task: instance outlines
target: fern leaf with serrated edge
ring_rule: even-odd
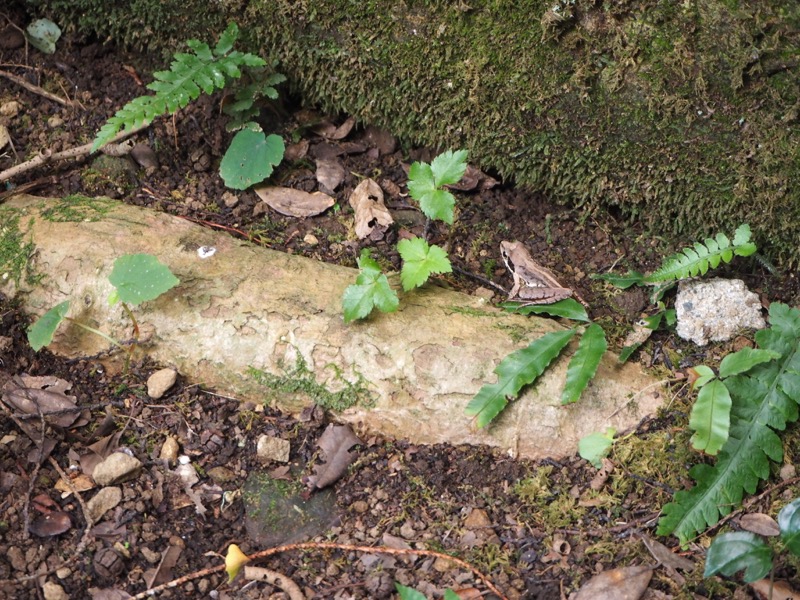
[[[733,243],[722,233],[717,234],[714,239],[708,238],[703,243],[697,242],[664,260],[660,269],[642,279],[644,283],[655,283],[693,277],[697,275],[704,275],[709,269],[718,267],[721,262],[729,263],[734,255],[741,256],[748,256],[756,250],[755,244],[750,242],[750,231],[749,226],[745,224],[737,228]]]
[[[238,29],[234,30],[229,26],[215,49],[215,51],[225,50],[214,55],[207,44],[194,40],[187,40],[187,44],[195,53],[176,53],[169,71],[159,71],[154,73],[155,80],[147,86],[155,95],[136,98],[122,108],[101,127],[91,149],[92,153],[110,141],[124,128],[131,129],[152,121],[155,117],[178,110],[197,98],[201,92],[210,93],[225,86],[229,79],[238,79],[241,75],[240,66],[257,67],[265,66],[267,62],[255,55],[236,51],[229,51],[238,34]]]
[[[561,398],[561,404],[573,403],[578,400],[591,379],[594,377],[603,355],[607,349],[607,344],[603,328],[596,324],[589,325],[581,338],[578,349],[570,361],[567,371],[566,378]]]
[[[563,349],[576,332],[574,329],[549,333],[534,341],[527,347],[511,353],[503,359],[494,371],[498,376],[497,383],[484,385],[464,410],[467,415],[476,417],[476,425],[481,428],[489,424],[507,405],[507,397],[515,398],[522,387],[531,383],[542,374]]]
[[[800,395],[800,312],[778,302],[770,306],[770,328],[756,332],[756,341],[761,348],[778,353],[781,358],[754,366],[747,374],[730,377],[724,382],[732,397],[731,424],[728,440],[723,447],[715,465],[698,464],[688,473],[697,483],[694,488],[676,493],[673,502],[664,506],[658,528],[658,535],[675,534],[684,545],[696,534],[715,524],[739,505],[745,492],[751,494],[755,492],[759,481],[769,477],[769,461],[780,462],[783,456],[782,442],[775,431],[782,431],[788,422],[797,421]]]

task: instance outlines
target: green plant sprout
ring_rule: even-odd
[[[720,364],[719,380],[706,368],[695,368],[701,377],[701,393],[709,386],[713,386],[692,416],[693,442],[697,446],[719,450],[716,464],[697,464],[688,471],[695,484],[693,488],[676,492],[672,501],[663,507],[658,527],[658,535],[676,535],[684,545],[696,534],[715,524],[739,505],[745,493],[755,493],[759,481],[769,478],[771,462],[780,463],[783,459],[783,448],[778,432],[784,430],[788,424],[798,420],[798,405],[800,401],[800,311],[781,303],[772,303],[769,309],[770,327],[756,332],[755,337],[758,349],[734,353]],[[727,409],[726,393],[730,395],[730,408]],[[726,426],[726,418],[729,413],[730,425]]]
[[[128,349],[119,341],[99,330],[67,316],[72,301],[67,300],[57,305],[46,312],[29,327],[27,335],[31,347],[36,351],[51,343],[56,330],[61,323],[66,320],[105,339],[113,345],[127,352],[125,367],[127,369],[131,356],[138,342],[139,330],[138,323],[129,305],[136,306],[143,302],[155,299],[167,291],[180,283],[167,266],[161,263],[155,256],[148,254],[131,254],[120,256],[115,262],[108,281],[115,287],[108,299],[110,305],[121,303],[122,308],[131,320],[133,328],[133,342]]]
[[[400,584],[396,582],[395,587],[398,593],[400,600],[427,600],[426,596],[420,592],[412,588]],[[446,600],[459,600],[460,596],[451,589],[447,589],[443,597]]]
[[[156,117],[174,113],[199,97],[201,93],[209,94],[227,87],[243,76],[243,68],[262,69],[268,65],[265,60],[253,54],[232,50],[240,32],[236,23],[230,23],[212,50],[206,43],[191,39],[186,42],[192,53],[176,53],[168,71],[154,72],[155,81],[146,86],[156,94],[136,98],[129,102],[101,127],[92,145],[92,151],[96,151],[115,137],[120,130],[129,130],[152,122]],[[282,74],[253,73],[253,82],[236,90],[233,102],[225,107],[225,112],[233,117],[228,130],[239,129],[222,160],[219,173],[228,188],[242,190],[271,176],[274,167],[281,162],[285,149],[283,140],[275,134],[266,135],[259,124],[252,120],[259,112],[254,102],[260,97],[277,98],[274,86],[286,79]]]
[[[710,577],[719,573],[729,577],[740,571],[744,571],[743,579],[747,583],[758,582],[773,570],[773,551],[763,538],[751,532],[745,531],[722,533],[714,539],[707,552],[704,577]],[[786,549],[796,556],[800,556],[800,499],[796,499],[779,511],[777,522],[781,541]],[[772,581],[770,581],[770,598],[772,591]]]
[[[415,162],[410,166],[408,186],[410,195],[419,203],[421,211],[431,220],[441,220],[449,224],[453,224],[455,197],[444,186],[457,183],[465,173],[467,165],[467,150],[445,152],[435,157],[431,163]],[[345,290],[342,300],[345,322],[366,318],[375,307],[384,312],[391,312],[397,309],[399,301],[396,291],[391,287],[386,276],[381,273],[379,265],[370,257],[368,249],[363,249],[358,262],[360,272],[355,283]],[[402,239],[397,245],[397,250],[403,260],[400,276],[402,288],[406,292],[427,282],[432,274],[452,273],[452,267],[446,251],[437,245],[431,245],[422,238]]]

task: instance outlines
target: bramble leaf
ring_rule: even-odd
[[[397,309],[399,302],[396,292],[392,289],[385,275],[381,273],[378,263],[371,258],[369,249],[364,248],[357,263],[361,271],[357,278],[356,283],[347,287],[342,298],[344,317],[345,322],[365,318],[376,307],[383,312],[392,312]]]
[[[438,188],[445,185],[456,184],[463,176],[467,167],[467,150],[460,150],[455,152],[448,150],[435,157],[431,163],[431,168],[434,179],[434,186]]]
[[[420,592],[412,588],[404,586],[396,582],[395,587],[398,593],[400,600],[427,600],[426,596]]]
[[[570,330],[551,332],[533,341],[525,348],[513,352],[504,358],[494,370],[498,377],[497,383],[484,385],[466,407],[465,414],[476,417],[476,426],[481,428],[487,425],[505,408],[508,398],[515,398],[523,386],[530,384],[544,372],[552,361],[558,356],[576,332],[575,328]]]
[[[117,288],[112,297],[132,305],[137,305],[146,301],[153,300],[180,283],[168,267],[159,261],[155,256],[148,254],[130,254],[117,257],[108,280]]]
[[[737,571],[745,570],[743,581],[750,583],[763,578],[772,570],[772,552],[770,548],[760,537],[753,533],[745,531],[736,531],[722,534],[716,537],[707,551],[704,577],[710,577],[718,573],[728,576],[733,576]]]
[[[727,440],[730,426],[731,396],[725,384],[718,379],[714,379],[700,389],[692,409],[688,426],[695,432],[691,439],[692,447],[713,456],[717,454]]]
[[[580,340],[578,348],[569,363],[561,399],[562,405],[576,402],[590,381],[594,377],[603,355],[607,349],[607,344],[603,328],[596,324],[591,324],[586,329]]]
[[[597,432],[592,433],[579,440],[579,455],[584,459],[590,462],[594,467],[598,469],[602,467],[602,459],[608,455],[614,443],[614,437],[616,433],[616,428],[608,427],[605,433]]]
[[[432,273],[452,273],[452,268],[446,252],[438,246],[430,245],[422,238],[402,239],[397,245],[397,250],[403,260],[403,264],[400,275],[403,288],[406,292],[425,283]]]
[[[27,333],[28,340],[33,350],[38,352],[43,347],[51,343],[56,329],[65,318],[70,306],[70,301],[68,300],[57,305],[49,310],[40,317],[28,328]]]

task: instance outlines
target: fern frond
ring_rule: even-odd
[[[155,80],[147,86],[155,95],[136,98],[122,108],[101,127],[92,145],[92,152],[111,141],[121,129],[131,129],[150,122],[157,117],[184,107],[203,93],[209,94],[226,86],[230,80],[237,79],[242,75],[240,67],[262,67],[268,63],[254,54],[231,51],[238,35],[238,27],[232,22],[223,34],[213,52],[208,45],[197,40],[190,40],[186,43],[193,53],[176,53],[168,71],[154,72]]]
[[[757,332],[756,340],[761,348],[778,354],[779,358],[753,367],[748,373],[727,378],[724,382],[732,397],[730,436],[722,449],[715,465],[700,464],[692,468],[688,474],[698,483],[694,488],[676,493],[673,501],[664,507],[658,529],[658,535],[675,534],[684,545],[696,534],[715,524],[739,505],[745,492],[754,493],[760,480],[766,479],[770,472],[770,461],[779,462],[783,459],[782,443],[776,432],[785,429],[787,423],[798,420],[798,405],[800,398],[800,311],[779,303],[773,303],[770,308],[770,328]]]
[[[664,260],[662,267],[642,280],[646,283],[655,283],[676,280],[705,274],[709,269],[718,267],[721,262],[729,263],[734,256],[748,256],[756,252],[756,245],[750,241],[750,230],[749,225],[743,224],[736,230],[733,242],[722,233],[718,233],[714,238],[705,238],[704,243],[696,242],[690,247],[685,248],[680,252]]]

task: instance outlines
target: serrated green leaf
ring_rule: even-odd
[[[718,573],[729,577],[740,571],[744,570],[743,581],[750,583],[764,578],[772,568],[772,552],[770,548],[760,537],[753,533],[745,531],[723,533],[714,539],[707,552],[704,577],[710,577]]]
[[[214,49],[214,55],[218,56],[222,56],[231,51],[239,35],[239,30],[238,26],[235,22],[231,22],[220,36],[219,40]]]
[[[146,301],[153,300],[180,283],[167,266],[160,262],[155,256],[148,254],[130,254],[117,257],[108,280],[116,287],[119,299],[128,304],[136,305]]]
[[[527,347],[511,353],[503,359],[494,371],[499,376],[496,383],[484,385],[466,407],[465,412],[468,416],[474,416],[477,427],[482,428],[489,424],[507,405],[507,398],[516,398],[522,387],[535,381],[561,352],[575,334],[575,328],[571,330],[551,332],[532,342]]]
[[[504,302],[499,305],[510,312],[526,315],[531,314],[547,314],[552,316],[566,318],[579,321],[588,322],[589,318],[584,307],[578,302],[570,297],[552,304],[544,305],[525,305],[518,302]]]
[[[395,585],[396,590],[398,593],[400,600],[427,600],[426,596],[418,591],[412,588],[404,586],[396,582]]]
[[[794,554],[800,556],[800,499],[796,499],[787,505],[779,512],[777,520],[780,531],[781,538],[787,548]]]
[[[599,325],[591,324],[586,329],[582,336],[577,350],[569,363],[561,399],[561,404],[569,404],[577,401],[588,384],[595,374],[602,358],[607,349],[605,333]]]
[[[57,305],[49,310],[36,320],[27,330],[27,338],[33,350],[38,352],[42,347],[46,346],[52,342],[53,335],[60,324],[65,318],[70,306],[70,301],[68,300]]]
[[[439,187],[457,183],[463,176],[467,167],[467,150],[461,150],[454,152],[448,150],[435,157],[431,163],[431,169],[433,174],[435,187]]]
[[[421,211],[430,219],[435,220],[440,220],[448,224],[452,224],[454,220],[454,215],[455,197],[449,191],[443,190],[434,190],[423,195],[419,202]]]
[[[616,433],[616,428],[608,427],[605,433],[597,432],[592,433],[580,439],[578,448],[580,456],[591,463],[594,467],[598,469],[602,467],[602,458],[607,457],[614,443],[614,437]]]
[[[358,319],[366,318],[372,311],[375,306],[383,312],[392,312],[398,308],[399,300],[396,293],[391,287],[385,275],[381,273],[378,263],[371,258],[369,249],[365,248],[361,253],[358,263],[360,271],[355,284],[348,286],[345,291],[342,300],[345,323]]]
[[[734,234],[733,246],[742,246],[750,242],[751,236],[751,230],[748,223],[747,225],[746,223],[739,226],[736,230]]]
[[[695,432],[691,439],[693,448],[712,456],[716,455],[728,439],[730,424],[731,396],[725,384],[718,379],[714,379],[701,388],[692,409],[688,426]]]
[[[280,163],[283,158],[285,147],[283,139],[274,134],[266,136],[263,131],[256,131],[246,128],[238,132],[233,139],[221,162],[219,172],[227,187],[238,190],[243,190],[262,181],[271,175],[274,167]]]
[[[441,248],[435,245],[429,245],[423,238],[402,239],[397,245],[397,250],[403,260],[403,264],[400,275],[403,288],[406,292],[425,283],[432,273],[452,273],[452,268],[446,252]]]
[[[609,273],[603,274],[593,274],[589,277],[593,279],[599,279],[607,282],[621,289],[627,289],[634,285],[641,284],[644,280],[644,276],[642,273],[635,271],[631,271],[624,275],[617,275]]]
[[[780,357],[779,353],[770,350],[749,348],[743,348],[742,350],[726,355],[720,363],[719,372],[719,377],[724,378],[746,372],[757,365]]]
[[[429,164],[422,162],[413,162],[409,170],[409,179],[407,185],[410,195],[419,202],[424,195],[433,191],[436,189],[433,173]]]

